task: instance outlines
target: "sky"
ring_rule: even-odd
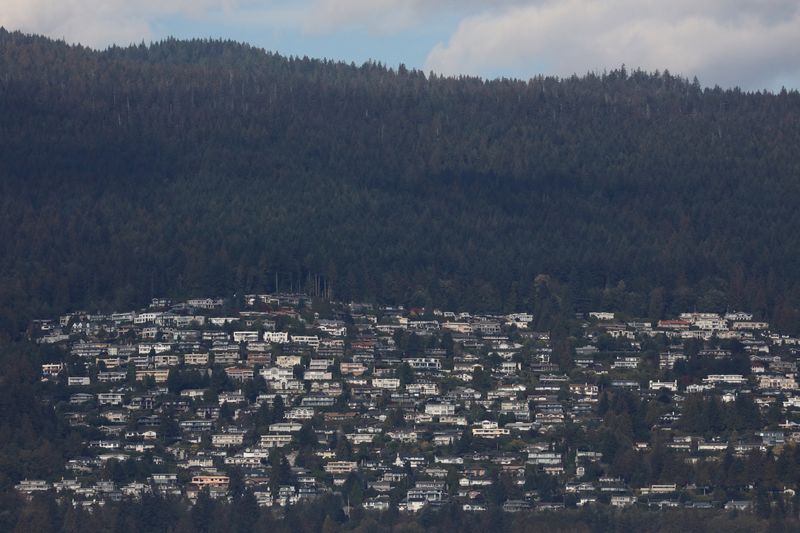
[[[204,37],[229,38],[288,55],[316,57],[360,63],[371,59],[393,67],[400,65],[450,75],[529,78],[539,74],[565,76],[610,70],[625,64],[628,69],[665,70],[691,78],[697,76],[703,86],[741,87],[746,90],[800,88],[800,0],[293,0],[0,0],[0,24],[9,30],[37,33],[96,48],[159,40],[171,36],[181,38]]]

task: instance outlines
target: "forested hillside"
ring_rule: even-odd
[[[294,273],[295,281],[319,273],[331,284],[335,296],[502,311],[537,306],[534,279],[547,280],[564,310],[611,309],[656,318],[672,310],[745,308],[774,320],[778,329],[797,329],[800,287],[800,93],[765,94],[707,88],[669,74],[619,71],[566,79],[543,77],[527,81],[442,78],[411,70],[282,57],[238,43],[214,41],[177,41],[97,51],[0,29],[0,331],[17,332],[29,317],[79,307],[92,309],[139,304],[154,296],[220,295],[272,289],[275,271]]]

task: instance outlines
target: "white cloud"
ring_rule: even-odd
[[[229,0],[20,0],[3,0],[0,12],[0,25],[10,29],[42,34],[52,37],[96,47],[103,47],[113,43],[124,44],[155,38],[152,24],[162,17],[179,16],[189,18],[201,18],[213,11],[223,11],[233,9]]]
[[[343,27],[365,29],[376,33],[401,31],[417,24],[430,23],[432,18],[450,14],[458,16],[466,16],[480,10],[493,9],[500,7],[535,3],[535,0],[311,0],[310,5],[303,8],[304,28],[309,31],[320,32],[339,30]]]
[[[621,64],[650,70],[665,69],[688,76],[697,75],[704,84],[741,85],[752,88],[769,87],[778,79],[796,79],[800,73],[800,61],[796,52],[800,47],[800,11],[796,2],[779,0],[746,0],[693,2],[686,0],[657,1],[649,0],[564,0],[535,5],[521,5],[501,10],[491,10],[463,19],[447,43],[440,43],[429,53],[425,68],[445,74],[467,73],[484,74],[506,70],[531,75],[542,72],[563,75],[615,67]]]
[[[434,17],[447,13],[463,16],[474,12],[478,8],[514,5],[527,0],[0,0],[0,24],[8,28],[38,33],[96,47],[147,40],[156,37],[153,24],[166,17],[215,20],[229,23],[317,34],[327,34],[351,30],[365,31],[372,34],[399,32],[416,24],[424,24]]]

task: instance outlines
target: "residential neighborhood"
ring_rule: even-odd
[[[15,489],[28,497],[48,491],[82,509],[153,494],[196,501],[201,497],[225,499],[249,490],[261,506],[279,509],[332,492],[341,493],[348,506],[413,513],[451,503],[477,514],[494,505],[508,513],[596,505],[619,507],[722,509],[750,512],[755,506],[797,502],[797,476],[767,494],[744,470],[770,464],[777,481],[795,464],[800,436],[800,391],[797,380],[798,338],[784,335],[745,312],[688,312],[657,322],[601,310],[579,314],[565,335],[535,330],[531,313],[475,314],[460,311],[328,301],[301,294],[249,294],[239,298],[154,299],[148,308],[103,314],[79,312],[33,321],[27,333],[32,341],[49,348],[50,359],[41,365],[41,379],[58,415],[81,437],[80,454],[68,459],[59,479],[20,479]]]

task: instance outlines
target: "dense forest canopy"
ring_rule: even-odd
[[[796,90],[774,94],[708,88],[665,72],[618,71],[567,78],[539,77],[526,81],[443,77],[370,63],[360,66],[302,58],[286,58],[239,43],[212,40],[174,41],[98,51],[0,28],[0,331],[18,332],[27,318],[80,307],[107,308],[140,304],[155,296],[232,294],[272,289],[274,271],[324,275],[336,296],[503,311],[535,306],[537,275],[558,289],[559,301],[572,311],[600,307],[656,318],[674,310],[747,308],[785,328],[797,327],[800,284],[800,95]]]

